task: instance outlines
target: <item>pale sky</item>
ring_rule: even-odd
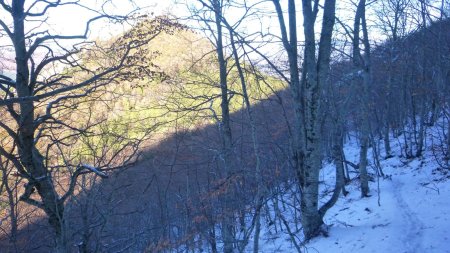
[[[86,21],[95,16],[95,13],[79,7],[70,6],[66,7],[62,6],[49,13],[49,23],[55,31],[61,32],[65,34],[73,34],[82,33],[85,28]],[[127,0],[115,0],[106,6],[107,12],[119,15],[125,15],[136,9],[135,5],[141,8],[140,13],[154,13],[155,15],[159,15],[165,12],[168,8],[170,4],[170,1],[147,0],[133,0],[133,3]],[[116,26],[100,21],[96,21],[90,34],[90,38],[104,38],[121,32],[126,27]],[[93,9],[99,9],[98,4],[93,4],[93,0],[87,1],[92,3]],[[103,1],[94,1],[98,3]]]
[[[84,33],[86,21],[99,14],[81,7],[72,5],[56,7],[48,11],[47,19],[45,23],[33,22],[27,22],[27,30],[32,30],[36,32],[48,30],[51,34],[72,35],[78,35]],[[127,14],[137,6],[142,8],[141,13],[152,13],[156,15],[164,14],[169,12],[178,16],[188,16],[188,11],[183,4],[174,5],[174,0],[108,0],[104,8],[109,14],[123,15]],[[256,19],[248,20],[240,26],[241,31],[249,33],[260,31],[277,35],[279,34],[279,24],[274,12],[273,4],[269,1],[258,6],[269,12],[260,16],[260,19]],[[112,24],[102,21],[96,21],[92,27],[89,35],[89,39],[106,39],[111,36],[119,34],[130,27],[122,25]],[[338,18],[352,20],[354,13],[349,7],[343,5],[345,1],[338,1],[338,8],[337,12]],[[225,14],[227,19],[231,22],[238,20],[243,13],[242,9],[234,9],[227,10]],[[106,0],[79,0],[81,4],[94,10],[98,10],[100,6]],[[298,28],[298,35],[300,42],[303,36],[302,27],[301,3],[297,5],[298,18],[297,22]],[[11,43],[5,38],[0,37],[0,58],[9,52],[2,51],[2,46]],[[11,23],[11,19],[5,11],[0,7],[0,18],[7,23]],[[175,0],[181,2],[192,4],[198,1],[182,0]],[[281,3],[283,9],[287,8],[287,0],[282,0]],[[249,5],[253,4],[262,0],[248,0]],[[74,41],[62,42],[64,46],[74,43]],[[36,11],[42,10],[42,6],[35,6]],[[37,0],[26,0],[29,5]],[[5,0],[8,5],[11,0]],[[62,2],[73,1],[71,0],[63,0]]]
[[[33,30],[35,32],[48,30],[51,34],[72,35],[78,35],[84,33],[86,23],[89,19],[99,14],[76,5],[68,5],[50,9],[47,14],[47,19],[45,23],[33,22],[27,22],[27,30]],[[174,5],[173,0],[108,0],[104,8],[109,14],[126,15],[137,6],[142,8],[141,12],[146,13],[151,13],[158,15],[169,12],[178,16],[188,16],[189,14],[185,4]],[[279,28],[278,21],[274,13],[273,3],[269,2],[261,4],[261,0],[248,0],[249,5],[257,3],[260,8],[272,13],[260,15],[256,18],[248,20],[240,25],[240,30],[249,33],[260,31],[266,33],[279,34]],[[89,39],[93,40],[98,39],[104,39],[119,34],[130,27],[126,25],[111,24],[105,21],[96,21],[91,27],[89,35]],[[225,16],[230,23],[237,21],[244,13],[243,9],[234,8],[226,10]],[[95,10],[101,9],[100,4],[106,0],[80,0],[80,4]],[[298,15],[299,39],[300,41],[302,36],[301,28],[302,29],[301,4],[297,8]],[[0,7],[0,18],[8,23],[11,23],[11,18]],[[178,3],[193,4],[198,3],[197,1],[181,0],[177,0]],[[74,40],[61,41],[63,46],[69,46],[75,42]],[[0,46],[11,43],[4,38],[0,38]],[[287,8],[287,1],[283,0],[281,2],[283,8]],[[41,10],[43,6],[35,6],[35,12]],[[28,0],[28,5],[36,1]],[[63,0],[64,3],[72,0]],[[11,0],[5,0],[8,4]],[[8,52],[3,52],[3,54],[8,54]]]
[[[54,8],[50,8],[47,13],[45,23],[36,22],[43,19],[42,17],[36,18],[30,18],[26,25],[26,30],[40,31],[49,30],[52,34],[74,35],[83,33],[85,29],[86,21],[98,15],[93,11],[88,10],[79,6],[73,5],[64,5]],[[170,0],[163,1],[153,0],[111,0],[107,1],[93,0],[80,0],[80,4],[93,10],[100,10],[102,1],[107,3],[104,8],[108,14],[123,15],[127,14],[136,9],[136,5],[141,8],[140,13],[153,13],[156,15],[166,12],[171,4]],[[96,21],[90,34],[90,37],[103,37],[109,33],[114,34],[120,32],[120,27],[109,27],[104,21]],[[11,18],[9,13],[0,8],[0,19],[6,23],[11,24]],[[38,12],[42,10],[43,4],[33,6],[32,12]],[[31,3],[37,2],[29,0],[25,2],[27,9]],[[6,3],[10,5],[11,0],[6,0]],[[70,0],[61,1],[64,2],[69,2]],[[1,44],[5,43],[2,39]],[[33,23],[29,21],[34,20]]]
[[[37,33],[47,31],[53,35],[57,34],[62,35],[82,35],[85,30],[87,21],[93,17],[98,16],[98,14],[85,8],[79,6],[73,5],[64,5],[48,9],[46,17],[30,18],[25,25],[26,32]],[[108,14],[121,15],[125,15],[136,9],[136,5],[141,8],[140,13],[154,13],[154,15],[159,15],[167,12],[170,6],[171,0],[162,1],[154,0],[111,0],[107,1],[99,0],[80,0],[78,3],[93,10],[101,9],[100,3],[108,2],[104,7]],[[107,22],[103,19],[95,22],[91,27],[89,34],[89,39],[104,39],[120,33],[129,28],[127,25],[115,25]],[[6,72],[13,67],[13,51],[6,49],[11,46],[11,42],[7,36],[0,36],[0,70],[4,68]],[[10,27],[12,23],[12,19],[9,13],[0,7],[0,19]],[[40,4],[36,4],[31,10],[32,13],[41,12],[44,5]],[[64,46],[69,46],[77,42],[73,40],[59,41]],[[38,1],[27,0],[25,9],[29,8],[31,4]],[[11,0],[5,0],[6,4],[11,5]],[[63,0],[62,3],[71,1],[73,0]],[[0,28],[0,33],[2,32],[2,28]],[[44,24],[41,20],[45,20]]]

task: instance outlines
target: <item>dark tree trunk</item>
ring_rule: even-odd
[[[288,55],[290,72],[290,86],[294,102],[295,118],[294,122],[293,163],[301,191],[301,212],[303,229],[306,241],[319,234],[323,223],[318,205],[319,175],[322,160],[320,147],[321,135],[321,121],[319,116],[321,96],[321,88],[327,80],[330,61],[332,32],[335,19],[335,0],[326,0],[324,4],[323,20],[319,46],[318,56],[316,60],[316,44],[314,28],[319,6],[317,1],[312,7],[312,2],[308,0],[303,0],[302,5],[304,21],[305,49],[302,77],[300,82],[298,63],[296,23],[296,9],[294,0],[288,0],[289,34],[289,38],[283,14],[279,0],[273,0],[280,24],[283,45]]]
[[[20,161],[29,176],[28,190],[36,189],[41,198],[42,202],[38,206],[43,209],[49,218],[49,222],[56,234],[56,248],[58,252],[64,251],[65,245],[65,241],[63,233],[64,223],[64,206],[55,190],[51,177],[44,164],[44,159],[36,147],[34,142],[35,128],[35,109],[33,101],[23,101],[19,103],[20,114],[18,125],[19,125],[18,138],[18,149],[20,157]],[[12,14],[14,21],[14,33],[13,40],[16,56],[16,87],[18,98],[29,97],[33,95],[29,80],[30,76],[28,66],[28,60],[24,28],[24,1],[20,0],[14,0],[12,3]],[[22,200],[30,202],[30,198],[22,198]],[[37,204],[33,202],[30,204]]]
[[[362,84],[359,89],[360,93],[360,105],[361,109],[360,114],[361,123],[360,136],[360,159],[359,166],[361,190],[362,197],[366,197],[369,196],[369,191],[367,167],[367,154],[369,143],[370,134],[369,107],[369,89],[371,82],[370,50],[365,13],[366,4],[366,0],[360,0],[357,7],[354,23],[353,36],[353,61],[357,73],[361,72],[362,76]],[[362,28],[363,34],[364,55],[361,54],[360,49],[360,28]]]
[[[217,31],[216,52],[218,57],[220,81],[221,97],[221,110],[222,116],[220,124],[220,128],[222,140],[224,161],[224,168],[227,179],[235,171],[233,159],[233,149],[231,129],[230,121],[229,102],[227,76],[226,61],[224,55],[222,24],[222,3],[218,0],[212,0],[215,14],[215,22]],[[223,199],[224,203],[224,219],[222,223],[222,236],[224,244],[224,253],[232,253],[233,249],[234,238],[233,234],[234,228],[234,220],[232,208],[232,199],[233,197],[231,193],[233,187],[230,186]]]

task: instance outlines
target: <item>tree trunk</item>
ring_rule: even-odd
[[[237,68],[241,84],[242,91],[247,113],[249,118],[249,122],[251,127],[251,132],[253,145],[253,149],[255,156],[255,177],[257,184],[257,192],[255,198],[257,202],[257,208],[261,207],[263,203],[263,195],[264,189],[261,168],[261,164],[259,152],[259,142],[257,134],[256,123],[254,119],[253,112],[249,98],[247,89],[247,85],[242,67],[241,66],[237,52],[238,52],[235,43],[233,33],[234,32],[229,26],[230,32],[230,39],[236,66]],[[260,210],[256,210],[255,224],[254,243],[254,252],[257,253],[259,249],[259,237],[261,224],[260,223]]]
[[[290,80],[289,86],[293,100],[294,114],[292,144],[291,142],[293,159],[292,158],[293,166],[296,170],[298,181],[299,179],[300,184],[304,181],[302,170],[303,170],[304,144],[303,142],[305,134],[304,123],[305,123],[304,118],[305,111],[304,102],[304,92],[302,84],[304,82],[300,82],[300,73],[298,63],[297,36],[296,17],[296,12],[295,1],[289,0],[288,5],[289,27],[289,39],[287,28],[285,23],[282,9],[279,0],[273,0],[279,21],[283,45],[288,55]]]
[[[361,196],[364,197],[368,197],[369,195],[368,177],[367,168],[367,161],[368,141],[369,143],[368,137],[364,136],[362,136],[360,142],[361,142],[360,151],[359,171],[360,173],[360,180]]]
[[[386,90],[387,90],[385,106],[386,113],[384,121],[385,123],[383,130],[383,138],[385,150],[385,158],[387,159],[392,157],[391,150],[390,140],[389,136],[390,126],[391,102],[391,97],[392,77],[392,70],[393,61],[392,63],[393,51],[394,51],[391,46],[391,54],[390,67],[388,71],[388,80]]]
[[[343,132],[341,127],[338,124],[333,131],[333,137],[332,156],[335,166],[335,172],[336,176],[335,185],[331,198],[320,208],[319,212],[322,219],[325,214],[337,201],[339,197],[341,190],[345,196],[347,193],[344,187],[345,183],[344,172],[344,162],[341,155],[342,151],[342,136]]]
[[[424,143],[425,129],[425,119],[426,115],[425,113],[421,116],[419,124],[419,127],[417,141],[417,145],[415,157],[421,157],[422,155]]]
[[[255,227],[254,240],[253,247],[253,251],[254,253],[258,253],[259,251],[259,239],[261,228],[261,224],[260,217],[261,219],[260,212],[258,212],[256,219]]]
[[[1,172],[2,176],[2,182],[4,185],[7,195],[8,199],[9,211],[9,218],[11,223],[10,226],[11,226],[10,231],[10,240],[9,240],[15,247],[17,242],[18,222],[16,209],[17,207],[16,197],[17,192],[14,188],[18,186],[18,181],[15,181],[13,185],[11,187],[9,179],[8,178],[10,171],[8,171],[8,164],[3,164],[3,161],[1,155],[0,158],[0,165],[2,169],[0,172]],[[0,192],[1,194],[1,190],[0,188]]]
[[[297,52],[296,13],[295,0],[288,0],[289,34],[289,39],[282,9],[279,0],[273,0],[279,21],[283,45],[289,58],[290,80],[290,86],[293,98],[295,117],[294,123],[293,160],[293,165],[296,172],[301,192],[301,212],[303,229],[306,241],[319,234],[323,223],[318,207],[319,173],[321,166],[321,152],[320,148],[321,132],[321,126],[319,117],[321,96],[321,87],[327,81],[330,61],[332,32],[335,19],[335,0],[326,0],[324,4],[323,20],[319,46],[318,56],[316,60],[316,44],[314,28],[319,6],[317,1],[313,6],[311,0],[302,0],[302,7],[304,20],[305,54],[303,65],[302,80],[299,79],[298,56]]]
[[[447,147],[446,152],[447,150],[446,155],[447,161],[449,161],[450,159],[450,118],[447,118]]]
[[[222,3],[218,0],[213,0],[213,4],[215,15],[215,21],[217,32],[217,42],[216,49],[218,60],[220,73],[221,103],[221,109],[222,117],[220,122],[223,152],[225,174],[228,179],[232,174],[234,169],[233,162],[233,157],[232,138],[230,122],[227,76],[226,61],[224,55],[223,41],[222,24]],[[224,246],[224,253],[232,253],[233,249],[234,235],[233,237],[234,225],[234,218],[231,200],[233,197],[230,192],[232,187],[230,187],[224,195],[223,201],[224,205],[224,219],[222,222],[222,235]]]
[[[384,136],[383,138],[385,150],[385,158],[387,159],[392,157],[392,153],[391,148],[389,134],[390,129],[388,120],[386,120],[386,125],[383,130],[383,134]]]
[[[51,177],[44,164],[44,158],[37,149],[34,142],[35,128],[34,102],[30,101],[21,101],[19,105],[20,112],[18,138],[18,149],[22,166],[24,167],[29,177],[28,190],[31,192],[34,187],[41,198],[42,204],[30,199],[30,194],[20,199],[43,209],[49,218],[49,222],[56,234],[56,250],[59,252],[64,252],[65,246],[65,240],[63,230],[64,217],[63,219],[64,208],[63,203],[59,201],[59,197],[55,190]],[[12,1],[12,13],[14,21],[14,34],[13,38],[16,56],[16,88],[18,97],[28,97],[33,95],[29,86],[29,75],[27,51],[24,29],[24,1]]]
[[[361,190],[362,197],[367,197],[369,193],[367,165],[367,155],[370,133],[369,110],[369,88],[371,83],[370,62],[370,47],[365,14],[366,2],[365,0],[360,0],[357,8],[354,22],[353,47],[353,60],[356,72],[357,73],[362,73],[363,81],[360,89],[360,103],[361,109],[360,118],[362,122],[360,133],[360,159],[359,166]],[[362,28],[363,34],[364,55],[361,54],[360,45],[360,27]]]
[[[311,6],[312,1],[303,0],[304,31],[305,37],[305,69],[306,73],[305,84],[305,130],[306,134],[305,139],[305,154],[303,175],[305,180],[302,186],[301,210],[302,214],[302,223],[306,241],[318,235],[321,231],[321,227],[323,223],[323,215],[318,208],[319,172],[322,166],[322,162],[320,145],[321,137],[321,126],[319,117],[321,96],[321,89],[327,81],[330,61],[332,33],[335,20],[335,6],[336,2],[332,0],[325,1],[321,34],[319,44],[319,49],[317,61],[316,56],[315,34],[314,29],[318,6]],[[328,210],[325,207],[323,211]]]

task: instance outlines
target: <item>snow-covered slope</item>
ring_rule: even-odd
[[[374,179],[370,184],[372,197],[368,198],[360,198],[359,182],[356,178],[346,188],[351,192],[346,196],[341,196],[337,204],[326,214],[325,221],[329,228],[329,237],[319,237],[304,245],[300,245],[303,252],[356,252],[360,253],[369,252],[418,252],[450,252],[450,194],[449,171],[438,170],[439,166],[435,162],[430,150],[426,150],[423,158],[409,160],[399,157],[401,147],[393,146],[394,157],[380,162],[387,178]],[[261,233],[260,252],[298,252],[285,228],[275,234],[274,226],[263,222],[263,228]],[[356,163],[358,159],[358,144],[354,141],[347,143],[345,150],[347,159]],[[333,184],[333,169],[331,165],[327,165],[323,170],[324,188]],[[293,211],[288,209],[283,209],[284,217],[293,225]],[[252,251],[250,242],[247,248],[248,252]]]

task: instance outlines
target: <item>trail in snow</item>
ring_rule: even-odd
[[[426,149],[422,158],[406,159],[400,155],[380,161],[385,173],[392,176],[391,179],[380,179],[381,206],[378,206],[376,182],[370,182],[372,198],[361,198],[359,190],[359,179],[352,180],[347,189],[350,193],[346,196],[341,196],[338,202],[327,213],[324,219],[325,223],[329,225],[329,236],[316,238],[304,245],[303,252],[314,253],[378,253],[382,252],[393,253],[450,253],[450,202],[448,196],[450,196],[450,176],[440,170],[430,149]],[[260,252],[264,253],[283,252],[297,252],[287,232],[263,222],[260,241]],[[321,191],[325,191],[334,185],[334,164],[326,164],[321,172],[321,177],[323,181]],[[346,158],[353,162],[357,162],[359,157],[359,147],[356,142],[349,142],[346,146]],[[296,219],[294,209],[288,208],[283,213],[284,217],[291,222]],[[393,145],[393,153],[401,154],[399,145]],[[244,252],[253,252],[251,242]],[[290,199],[289,195],[283,199]]]
[[[400,222],[405,225],[406,230],[404,235],[405,251],[403,252],[414,253],[421,253],[425,252],[422,247],[423,229],[426,227],[406,202],[404,198],[402,189],[404,184],[399,179],[395,178],[392,180],[394,191],[393,195],[397,201],[398,207],[398,211],[400,212],[403,219],[404,220]]]
[[[381,161],[384,170],[388,175],[392,175],[392,179],[380,179],[381,206],[378,206],[376,195],[377,193],[376,182],[370,182],[372,197],[361,199],[359,193],[359,180],[354,181],[348,188],[350,194],[345,197],[341,196],[340,200],[327,214],[325,218],[327,224],[332,224],[328,238],[318,238],[305,245],[310,249],[314,249],[318,252],[345,253],[349,252],[368,253],[388,252],[403,253],[450,253],[450,203],[447,198],[450,194],[450,185],[448,180],[443,179],[443,175],[433,171],[437,167],[432,156],[428,154],[422,159],[404,160],[398,156],[390,159]],[[356,159],[358,156],[356,151],[347,149],[349,157]]]

